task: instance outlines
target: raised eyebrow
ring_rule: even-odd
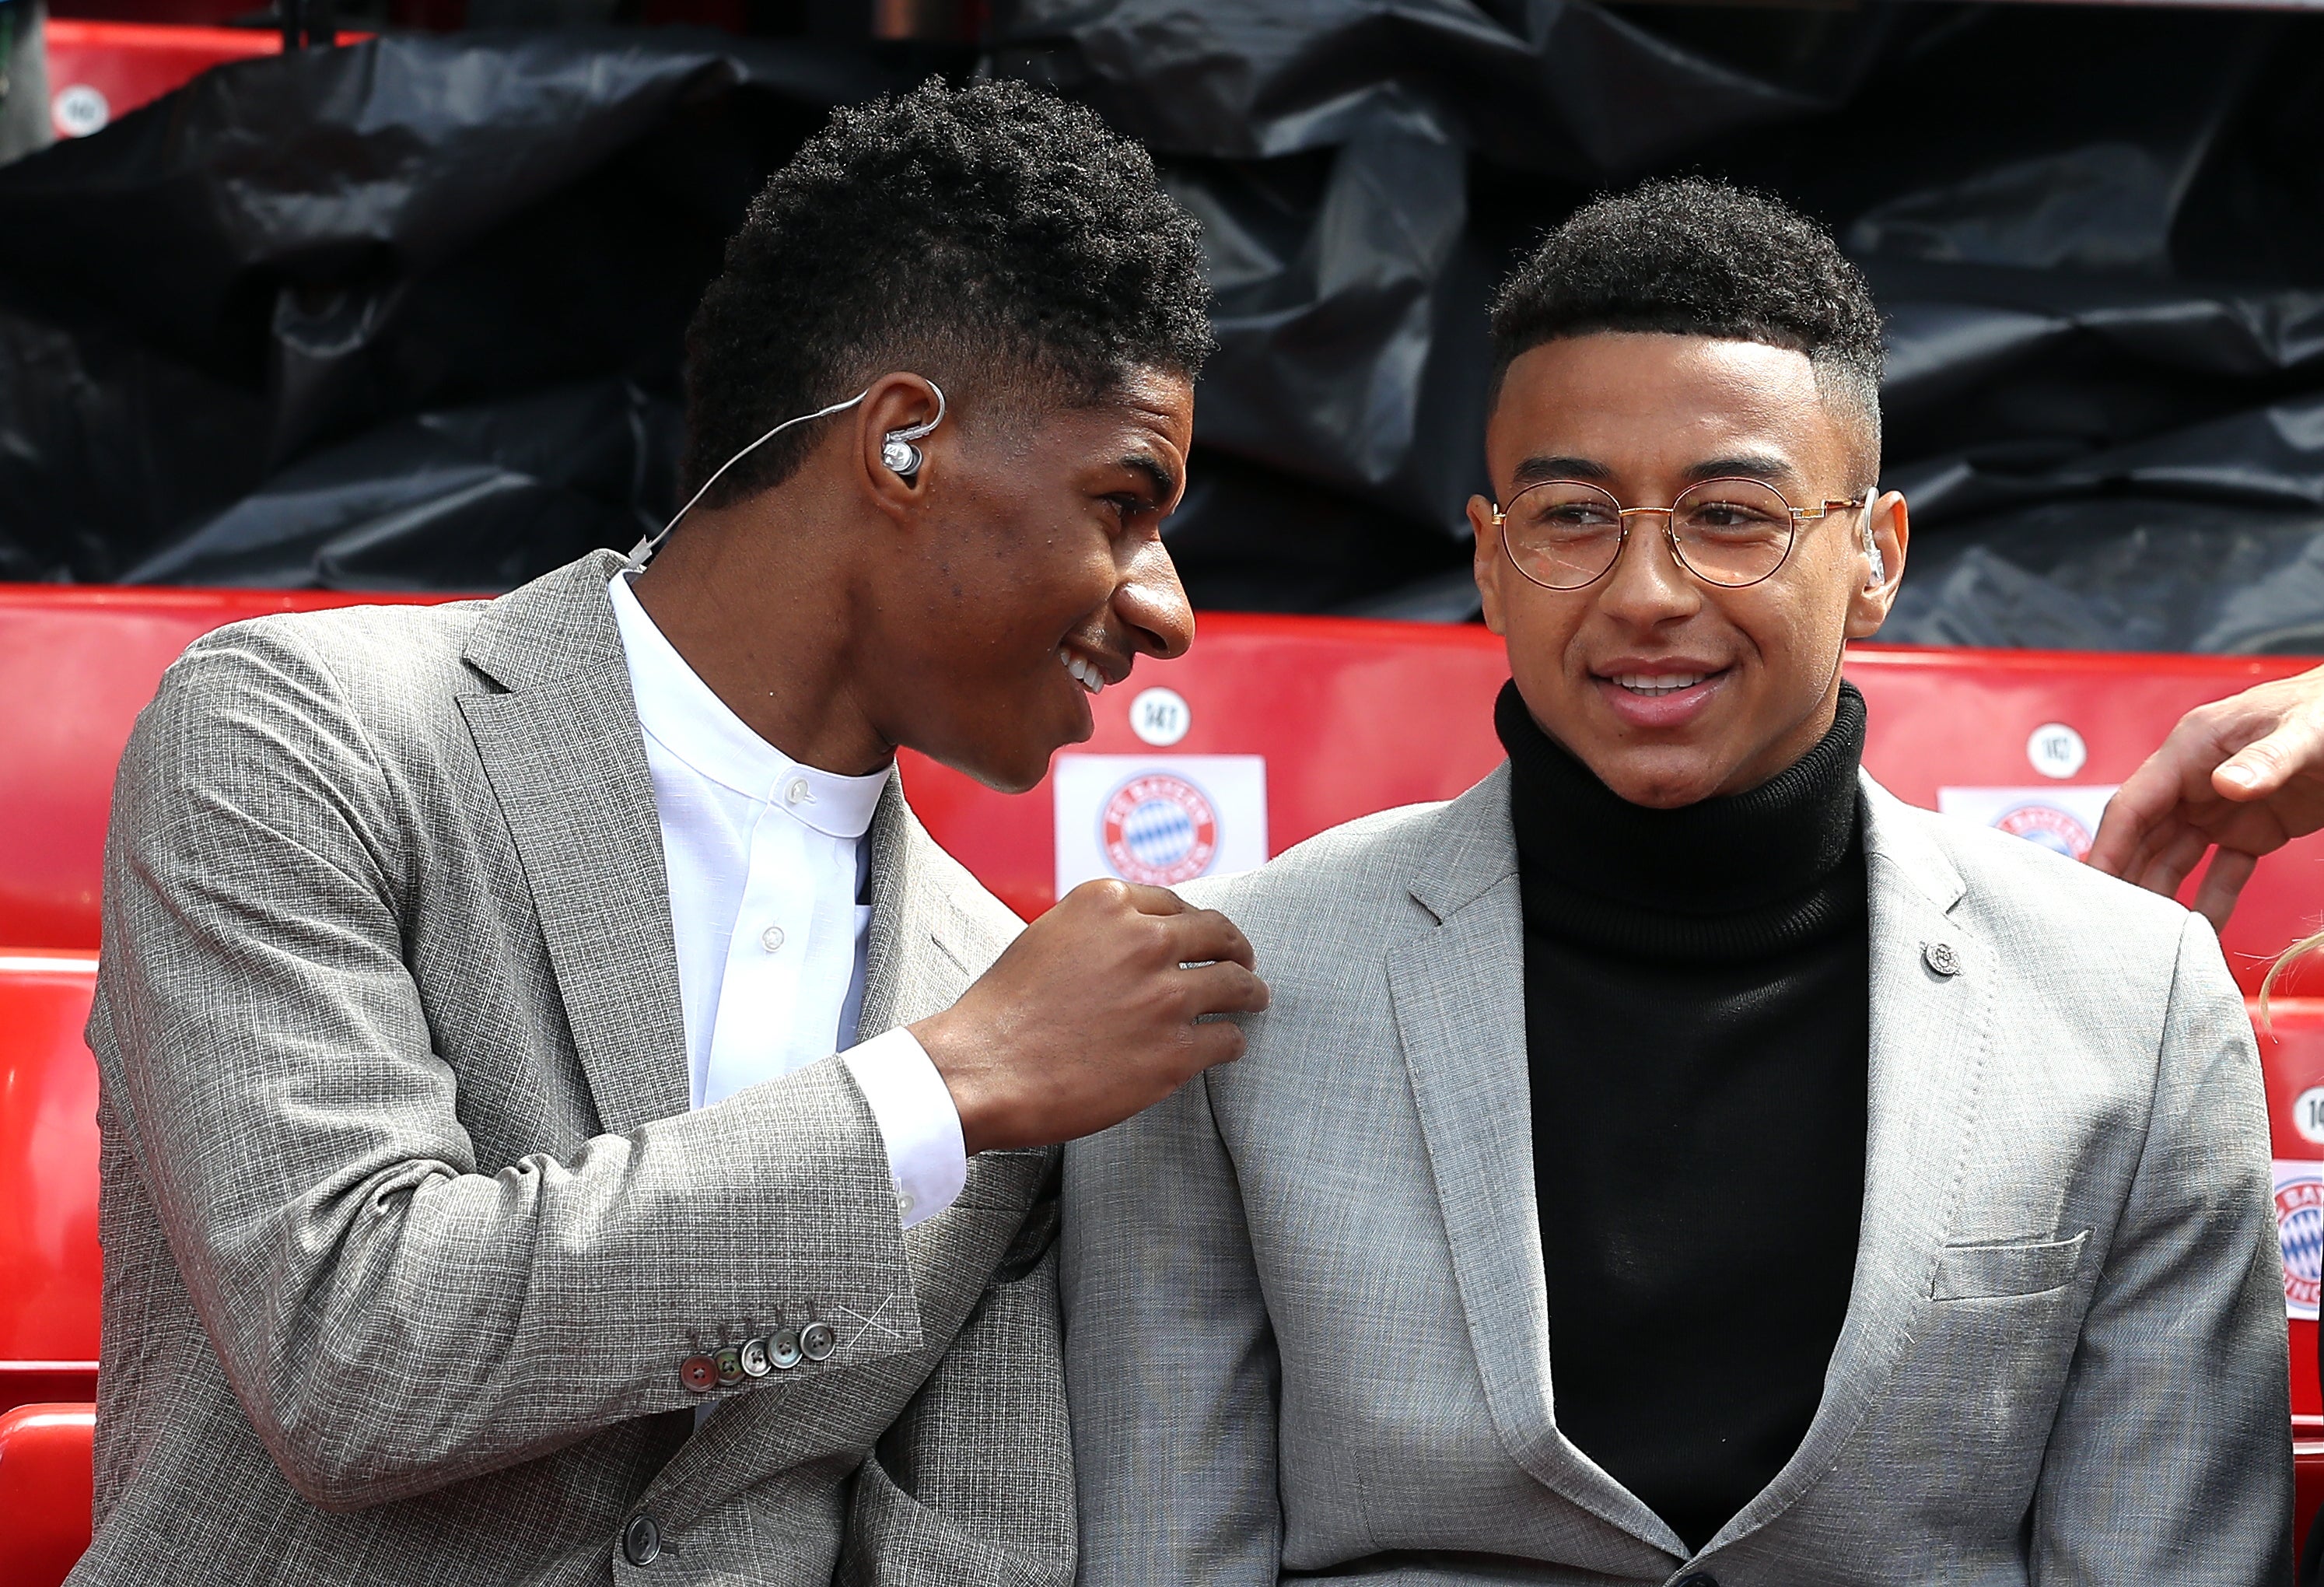
[[[1534,456],[1520,462],[1513,471],[1512,482],[1519,487],[1553,479],[1573,479],[1590,482],[1602,482],[1611,478],[1612,471],[1601,463],[1582,457]]]

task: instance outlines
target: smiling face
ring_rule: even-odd
[[[1041,779],[1055,751],[1093,734],[1092,697],[1126,679],[1139,655],[1166,659],[1185,653],[1194,622],[1159,528],[1183,493],[1194,411],[1191,382],[1179,375],[1147,370],[1128,375],[1103,401],[1048,409],[1019,421],[965,427],[930,438],[929,483],[942,489],[942,521],[915,530],[901,566],[891,568],[875,642],[860,650],[858,676],[872,721],[887,742],[908,745],[1004,791],[1022,791]]]
[[[1505,639],[1516,684],[1536,721],[1624,799],[1665,808],[1756,788],[1798,760],[1829,730],[1836,709],[1844,642],[1877,632],[1903,575],[1907,526],[1903,500],[1891,492],[1859,510],[1839,509],[1800,525],[1787,558],[1773,576],[1743,588],[1719,588],[1693,576],[1674,558],[1659,514],[1633,518],[1619,558],[1606,575],[1581,590],[1547,589],[1521,575],[1504,550],[1489,503],[1471,499],[1478,579],[1489,627]],[[1511,362],[1487,429],[1488,464],[1501,503],[1536,479],[1578,479],[1600,485],[1626,507],[1665,507],[1698,480],[1738,476],[1761,481],[1803,509],[1863,494],[1859,442],[1823,400],[1806,355],[1762,344],[1676,335],[1600,333],[1550,340]],[[1862,537],[1868,512],[1886,567],[1875,584]]]

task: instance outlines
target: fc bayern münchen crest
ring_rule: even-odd
[[[2287,1304],[2305,1315],[2314,1315],[2324,1283],[2324,1181],[2304,1177],[2281,1185],[2275,1192],[2283,1281]]]
[[[2028,803],[2007,811],[1994,823],[1998,830],[2033,841],[2071,859],[2080,860],[2090,846],[2093,835],[2080,821],[2067,812],[2048,804]]]
[[[1108,862],[1125,881],[1170,887],[1204,874],[1218,851],[1218,816],[1207,797],[1191,782],[1172,773],[1152,772],[1134,777],[1115,790],[1103,806],[1100,822],[1101,842]]]

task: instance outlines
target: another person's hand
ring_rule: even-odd
[[[1241,1056],[1243,1032],[1227,1020],[1195,1022],[1200,1016],[1261,1010],[1269,1000],[1250,943],[1233,923],[1217,911],[1193,909],[1167,889],[1096,881],[1078,887],[1028,928],[952,1008],[909,1027],[952,1091],[968,1151],[1062,1143],[1107,1128],[1157,1103],[1202,1068]]]
[[[2110,802],[2086,860],[2098,868],[2166,896],[2173,895],[2209,847],[2218,848],[2198,889],[2193,906],[2218,927],[2224,925],[2260,856],[2324,826],[2324,667],[2257,687],[2187,713],[2160,748],[2126,780]]]

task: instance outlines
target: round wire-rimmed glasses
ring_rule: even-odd
[[[1815,508],[1793,507],[1778,491],[1758,480],[1724,477],[1702,481],[1683,490],[1668,508],[1624,507],[1605,489],[1584,481],[1546,480],[1526,486],[1494,514],[1506,554],[1522,576],[1543,587],[1563,591],[1581,590],[1606,576],[1619,558],[1633,518],[1660,514],[1674,558],[1694,577],[1715,586],[1739,589],[1765,580],[1784,566],[1801,524],[1821,520],[1834,511],[1860,509],[1867,498],[1827,499]]]

